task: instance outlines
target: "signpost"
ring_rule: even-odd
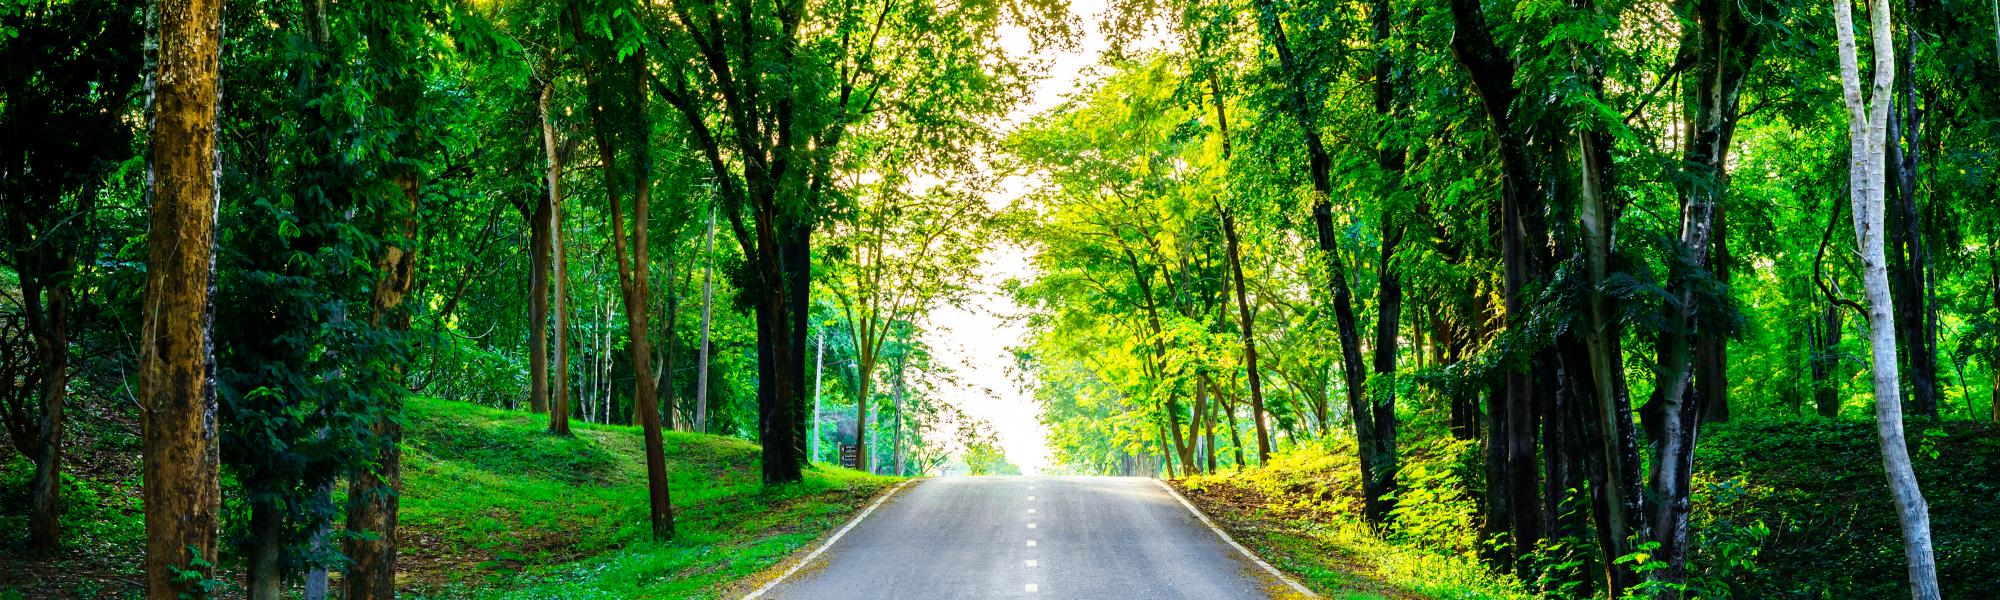
[[[840,466],[851,469],[856,467],[858,457],[857,446],[848,444],[839,444],[838,447]]]

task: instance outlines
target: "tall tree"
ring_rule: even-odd
[[[716,222],[714,205],[710,203],[703,245],[702,315],[698,354],[695,417],[693,423],[693,431],[707,433],[709,389],[710,350],[713,310],[713,253]],[[818,400],[817,393],[818,383],[816,375],[815,386],[815,427],[817,415]],[[820,350],[823,358],[824,340],[822,335]],[[815,434],[813,446],[816,452],[817,445]]]
[[[222,0],[160,0],[153,8],[157,30],[149,33],[150,146],[148,157],[150,216],[139,369],[143,494],[146,529],[146,595],[153,599],[206,594],[216,558],[216,530],[221,501],[215,423],[216,408],[210,335],[214,232],[220,193],[216,130],[219,90]]]
[[[1872,86],[1864,96],[1851,1],[1835,0],[1835,19],[1839,43],[1840,69],[1850,129],[1849,184],[1854,226],[1861,256],[1870,337],[1877,429],[1884,469],[1901,530],[1912,598],[1930,600],[1940,597],[1927,507],[1912,468],[1903,429],[1894,313],[1884,244],[1886,141],[1896,67],[1888,0],[1869,0],[1873,76]]]
[[[1393,442],[1379,438],[1384,431],[1393,435],[1393,402],[1380,411],[1367,395],[1368,367],[1363,363],[1359,319],[1354,305],[1353,274],[1339,245],[1334,210],[1333,160],[1322,131],[1324,106],[1318,90],[1323,90],[1322,73],[1300,56],[1285,25],[1286,13],[1270,0],[1258,0],[1258,17],[1266,40],[1277,59],[1284,96],[1281,109],[1294,121],[1303,139],[1313,197],[1313,220],[1316,230],[1318,248],[1326,265],[1336,335],[1339,343],[1344,385],[1361,460],[1365,517],[1371,522],[1385,522],[1392,506],[1394,479]],[[1378,419],[1378,413],[1386,414],[1388,419]]]
[[[384,163],[374,166],[386,185],[364,193],[373,214],[360,225],[380,240],[370,259],[374,281],[369,290],[367,323],[372,333],[384,341],[365,358],[379,375],[359,411],[369,426],[363,457],[349,476],[345,585],[345,598],[352,600],[393,599],[396,594],[399,504],[402,487],[401,412],[404,400],[411,393],[407,380],[410,355],[409,334],[414,307],[408,301],[416,281],[416,249],[426,165],[429,117],[434,114],[425,69],[420,59],[432,44],[430,12],[421,4],[388,0],[360,6],[360,36],[367,41],[365,59],[373,72],[366,87],[379,114],[367,126],[388,134],[381,148]]]
[[[938,189],[916,195],[901,189],[898,178],[863,189],[852,221],[832,223],[823,239],[830,249],[825,288],[833,295],[851,330],[857,360],[857,411],[855,445],[867,447],[875,375],[891,338],[899,332],[907,334],[911,320],[928,313],[934,306],[963,296],[976,274],[989,212],[984,196],[962,190]],[[855,469],[869,471],[870,457],[864,452],[859,455]]]
[[[609,35],[585,29],[585,24],[596,21],[584,19],[579,2],[571,5],[570,28],[579,39],[589,39],[590,55],[584,63],[591,115],[609,209],[613,252],[628,329],[628,349],[635,378],[635,411],[645,439],[650,527],[652,537],[658,541],[674,538],[675,528],[666,468],[661,416],[649,338],[650,204],[653,186],[651,122],[648,110],[648,83],[652,76],[647,52],[637,32],[620,28]],[[627,11],[631,7],[616,3],[592,9]],[[624,202],[628,193],[632,203],[629,224]]]
[[[61,476],[72,370],[73,338],[84,317],[79,315],[80,267],[94,249],[102,183],[115,164],[131,156],[129,106],[138,89],[140,66],[124,56],[144,35],[139,5],[129,0],[95,0],[38,6],[6,16],[13,38],[0,46],[0,169],[0,263],[17,275],[18,293],[0,293],[7,301],[0,316],[9,331],[0,341],[17,360],[0,363],[20,370],[0,377],[0,418],[16,448],[35,465],[29,485],[28,546],[36,550],[54,550],[59,544]]]
[[[714,175],[720,203],[744,257],[741,288],[757,319],[759,427],[766,483],[799,482],[806,446],[806,363],[813,232],[838,203],[842,185],[836,178],[856,165],[846,146],[850,127],[866,122],[899,123],[902,135],[931,142],[932,154],[921,158],[941,164],[965,157],[956,149],[985,135],[977,119],[1001,115],[1015,98],[1017,62],[994,44],[1003,17],[1025,26],[1038,43],[1065,29],[1066,19],[1042,14],[1052,7],[1035,5],[982,6],[881,0],[822,7],[802,2],[759,3],[748,0],[678,0],[657,8],[654,44],[664,67],[653,84],[688,126],[692,148]]]

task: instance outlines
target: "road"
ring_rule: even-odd
[[[950,477],[917,481],[896,493],[815,558],[775,585],[762,598],[785,600],[897,599],[922,600],[1031,598],[1036,599],[1123,600],[1162,599],[1239,600],[1299,597],[1292,589],[1221,538],[1156,481],[1141,478],[1031,477]]]

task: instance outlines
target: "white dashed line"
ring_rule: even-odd
[[[1039,566],[1036,560],[1025,560],[1025,566],[1030,568]]]
[[[1033,529],[1037,528],[1037,524],[1035,523],[1028,523],[1026,528]]]
[[[1035,496],[1029,495],[1031,496],[1027,496],[1027,501],[1032,501],[1037,500]]]
[[[1030,514],[1034,514],[1038,511],[1037,510],[1032,508],[1027,511]]]
[[[1038,586],[1035,584],[1026,584],[1025,588],[1026,592],[1030,592],[1030,593],[1038,591]]]
[[[1026,540],[1026,547],[1036,547],[1036,541],[1034,540]]]

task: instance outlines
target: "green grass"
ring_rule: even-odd
[[[404,485],[400,506],[399,575],[405,598],[712,598],[730,595],[754,577],[841,523],[896,480],[822,465],[807,470],[803,483],[767,488],[760,483],[758,446],[732,438],[677,432],[665,433],[665,446],[678,535],[669,542],[650,542],[641,432],[635,427],[573,424],[573,438],[546,434],[546,416],[433,399],[412,399],[405,410]],[[109,460],[73,466],[64,491],[67,548],[56,556],[18,556],[0,548],[0,597],[135,597],[144,527],[138,503],[136,447],[92,454]],[[0,543],[25,537],[25,523],[12,496],[23,492],[32,467],[16,455],[0,461],[0,496],[11,507],[0,515]],[[240,586],[240,563],[225,553],[222,576]]]
[[[670,431],[664,436],[678,535],[670,542],[649,541],[642,440],[638,428],[576,424],[571,438],[546,434],[546,417],[443,401],[419,400],[407,407],[406,484],[401,512],[407,576],[416,595],[452,597],[550,597],[693,598],[718,597],[734,583],[771,566],[840,523],[894,480],[826,466],[808,471],[802,484],[766,488],[759,480],[758,446],[735,439]]]
[[[1446,598],[1451,599],[1524,599],[1536,597],[1522,589],[1516,580],[1490,572],[1472,556],[1472,503],[1453,490],[1460,486],[1451,466],[1464,443],[1441,440],[1406,449],[1404,460],[1404,496],[1409,499],[1396,514],[1405,532],[1386,538],[1361,522],[1358,471],[1351,447],[1304,445],[1274,454],[1268,466],[1196,476],[1171,482],[1239,541],[1307,587],[1330,599]]]

